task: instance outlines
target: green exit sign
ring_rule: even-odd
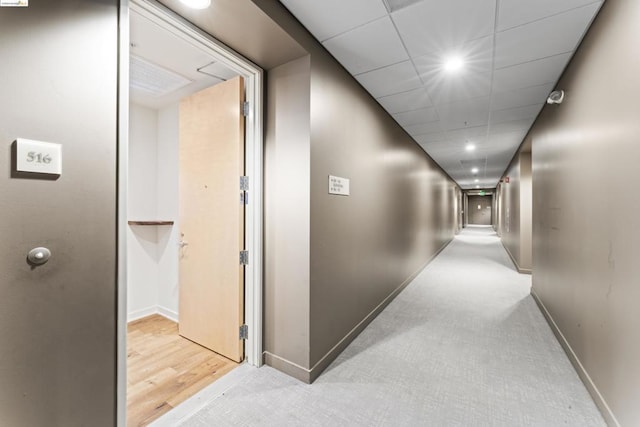
[[[486,192],[485,194],[485,191],[480,191],[479,195],[481,196],[485,196]]]

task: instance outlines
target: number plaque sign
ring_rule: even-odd
[[[55,175],[61,175],[62,161],[62,148],[61,144],[52,143],[19,138],[16,141],[16,171],[21,172]]]

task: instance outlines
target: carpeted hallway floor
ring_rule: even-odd
[[[160,419],[157,425],[215,426],[482,426],[605,426],[604,421],[530,295],[530,276],[518,274],[492,229],[488,227],[469,227],[460,234],[368,327],[312,385],[305,385],[268,367],[258,369],[247,367],[234,383],[209,401],[201,401],[195,412],[176,418]]]

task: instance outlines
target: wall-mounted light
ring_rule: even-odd
[[[196,9],[204,9],[209,7],[211,3],[211,0],[180,0],[181,2],[182,3],[191,8]]]
[[[561,104],[563,101],[565,96],[565,92],[562,90],[556,90],[552,92],[551,93],[547,99],[547,103],[550,104]]]

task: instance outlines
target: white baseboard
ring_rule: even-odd
[[[129,313],[127,317],[127,323],[146,317],[151,315],[157,313],[157,306],[153,306],[142,309],[136,310],[132,312]]]
[[[162,316],[177,323],[179,318],[178,316],[178,312],[169,309],[165,307],[159,306],[157,306],[157,313]]]
[[[158,314],[168,319],[177,323],[178,321],[178,313],[174,311],[164,307],[157,305],[134,311],[128,314],[127,323],[155,314]]]
[[[593,381],[571,346],[542,301],[532,288],[531,294],[541,311],[546,320],[578,374],[578,375],[586,387],[607,424],[612,427],[620,427],[620,425],[611,409]]]

